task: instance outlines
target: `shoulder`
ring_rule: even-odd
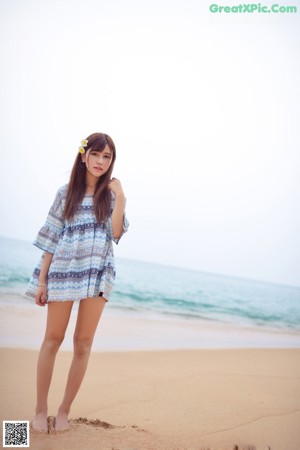
[[[53,201],[52,208],[56,209],[63,205],[66,199],[67,189],[68,185],[67,184],[62,186],[57,190]]]
[[[64,198],[65,198],[67,194],[68,184],[64,184],[64,185],[60,187],[57,191],[56,196],[57,196],[63,199]]]

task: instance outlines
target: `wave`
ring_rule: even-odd
[[[180,318],[186,320],[205,320],[262,327],[284,328],[294,330],[300,330],[300,288],[293,286],[285,286],[194,271],[123,259],[117,259],[117,277],[114,290],[110,301],[112,307],[126,313],[147,315],[156,314],[163,318]],[[0,247],[2,264],[0,266],[0,300],[9,302],[11,297],[18,302],[24,302],[24,293],[31,274],[40,252],[34,253],[32,244],[16,241],[6,240],[2,238]]]
[[[29,278],[27,275],[17,274],[8,274],[6,275],[1,273],[0,276],[0,287],[13,287],[17,284],[24,284],[28,282]]]

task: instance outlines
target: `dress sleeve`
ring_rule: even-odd
[[[126,197],[125,200],[124,214],[123,223],[123,230],[121,234],[118,238],[114,238],[113,236],[112,227],[112,222],[110,218],[111,229],[112,239],[117,245],[119,242],[119,241],[123,235],[125,233],[128,231],[129,223],[126,214]],[[112,213],[114,208],[115,202],[115,198],[113,192],[112,194],[111,211],[111,215]]]
[[[63,213],[62,196],[59,188],[53,203],[50,209],[45,223],[38,233],[38,234],[33,244],[42,250],[46,251],[53,254],[63,230],[64,224],[63,217]]]

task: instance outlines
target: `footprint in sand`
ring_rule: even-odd
[[[70,420],[71,423],[76,424],[82,424],[89,425],[95,427],[101,427],[107,429],[113,429],[120,428],[124,428],[124,426],[118,426],[107,423],[108,422],[101,421],[98,419],[90,419],[79,417],[80,418]]]
[[[99,428],[110,429],[122,429],[126,427],[124,426],[117,426],[98,419],[89,419],[81,417],[74,419],[70,419],[69,422],[70,427],[69,429],[64,431],[69,431],[72,429],[76,428],[76,425],[85,425]],[[55,426],[55,416],[49,416],[48,419],[48,433],[52,434],[56,433]],[[142,432],[147,432],[147,430],[141,428],[136,425],[132,425],[131,427],[137,431]]]
[[[107,429],[116,429],[125,428],[125,426],[119,426],[113,425],[103,421],[98,420],[100,419],[91,420],[93,419],[81,418],[80,416],[80,418],[72,420],[73,423],[90,425],[96,427],[101,427]],[[136,425],[132,425],[131,427],[140,432],[147,432],[147,430],[141,428]]]

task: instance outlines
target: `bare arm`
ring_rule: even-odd
[[[125,199],[124,194],[122,194],[115,197],[115,206],[112,215],[112,223],[113,235],[115,239],[119,238],[122,233],[123,229],[124,211],[125,203]]]
[[[45,306],[47,298],[47,280],[48,272],[51,262],[52,262],[53,254],[45,251],[39,277],[39,284],[44,285],[42,286],[38,286],[38,287],[35,299],[36,304],[40,306]]]
[[[116,240],[120,237],[123,231],[124,210],[125,206],[125,198],[123,190],[120,181],[117,179],[113,178],[111,182],[110,182],[108,186],[115,195],[115,204],[112,215],[112,223],[113,236]]]

